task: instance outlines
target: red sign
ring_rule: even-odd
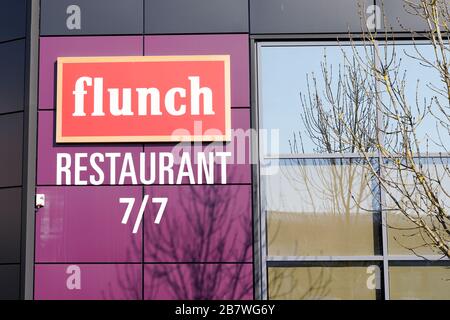
[[[230,141],[230,59],[228,55],[214,55],[212,56],[159,56],[137,57],[104,57],[58,58],[57,109],[56,142],[70,143],[79,142],[142,142],[165,141]]]

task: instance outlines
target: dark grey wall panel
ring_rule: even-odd
[[[0,42],[9,40],[14,39],[25,37],[26,33],[26,0],[0,0]]]
[[[18,40],[16,41],[0,44],[0,98],[0,114],[15,111],[23,110],[24,98],[25,61],[25,40]]]
[[[248,32],[248,0],[145,0],[145,32],[148,34],[172,34],[207,33]]]
[[[412,12],[411,8],[407,6],[405,8],[404,0],[392,0],[381,2],[383,1],[378,0],[377,5],[384,11],[387,18],[388,26],[383,26],[383,30],[387,28],[387,30],[391,30],[399,32],[408,32],[409,30],[416,31],[424,31],[429,29],[425,21],[419,17],[410,13]],[[450,11],[450,2],[448,2],[448,8]],[[381,19],[381,20],[384,25],[384,19]],[[417,0],[412,2],[418,2]]]
[[[327,32],[332,33],[347,33],[349,29],[354,32],[359,32],[361,23],[356,0],[316,0],[312,1],[298,0],[250,0],[250,19],[251,25],[250,30],[252,34],[275,33],[323,33]],[[372,5],[373,1],[366,1],[368,5]]]
[[[23,113],[13,113],[15,114],[1,115],[0,116],[0,187],[18,186],[22,185],[22,159],[23,137]]]
[[[67,35],[112,34],[142,34],[143,30],[143,0],[45,0],[41,0],[41,35]],[[76,5],[80,8],[81,16],[81,30],[76,29],[70,30],[67,26],[67,20],[70,16],[67,12],[67,8],[71,5]]]
[[[20,246],[21,224],[21,188],[8,188],[6,189],[0,189],[0,263],[20,263]]]
[[[0,300],[7,300],[5,299],[15,300],[19,299],[20,289],[19,291],[20,277],[20,265],[0,265]]]

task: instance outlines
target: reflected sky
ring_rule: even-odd
[[[300,93],[307,94],[307,73],[310,77],[313,73],[317,76],[319,91],[323,92],[323,79],[321,71],[321,63],[324,59],[324,52],[327,56],[327,64],[332,67],[334,75],[344,62],[343,53],[349,54],[353,51],[349,46],[327,45],[298,45],[294,46],[261,46],[259,53],[259,98],[261,117],[261,128],[279,130],[280,146],[274,147],[271,143],[268,147],[262,146],[266,154],[288,154],[292,153],[291,143],[295,134],[301,134],[304,153],[315,153],[317,149],[307,133],[301,116],[302,110],[300,99]],[[416,88],[418,84],[418,97],[422,108],[424,100],[429,101],[431,97],[437,95],[427,86],[431,83],[439,85],[443,85],[436,71],[421,64],[406,54],[414,54],[414,47],[410,45],[397,45],[396,57],[399,62],[401,58],[400,73],[406,72],[407,82],[406,93],[409,101],[415,108],[416,94]],[[437,119],[429,114],[417,129],[417,134],[421,143],[421,151],[440,152],[444,151],[442,147],[432,141],[443,141],[446,147],[450,147],[450,140],[447,132],[437,130]],[[433,59],[433,52],[431,47],[426,45],[419,45],[420,51],[425,57]],[[358,47],[359,52],[362,52],[362,47]]]
[[[371,190],[370,175],[359,159],[286,159],[281,160],[272,160],[268,162],[277,169],[274,174],[264,177],[265,189],[266,187],[264,200],[267,211],[292,212],[306,214],[321,214],[368,213],[363,208],[377,209],[378,205],[373,196],[376,191],[375,184]]]

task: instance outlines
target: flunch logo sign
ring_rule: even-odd
[[[230,141],[230,59],[228,55],[213,55],[211,56],[159,56],[137,57],[104,57],[58,58],[57,115],[56,142],[65,143],[88,142],[142,142],[165,141]]]

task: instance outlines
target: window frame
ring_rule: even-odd
[[[355,153],[316,153],[294,154],[264,155],[260,147],[259,133],[254,140],[252,150],[252,165],[254,192],[253,206],[254,226],[255,298],[268,300],[268,267],[300,265],[306,262],[347,262],[380,261],[382,268],[382,282],[383,299],[390,300],[390,293],[389,267],[397,262],[408,262],[439,261],[450,265],[449,259],[440,255],[426,255],[421,257],[414,255],[390,255],[388,249],[388,238],[387,213],[385,209],[385,195],[382,189],[379,189],[380,203],[381,225],[382,230],[381,235],[382,242],[381,255],[357,256],[286,256],[280,257],[268,256],[266,215],[262,201],[264,192],[264,185],[260,176],[261,160],[294,159],[341,159],[362,158],[361,154]],[[351,40],[347,34],[341,38],[330,40],[331,36],[323,35],[285,35],[251,36],[250,41],[251,75],[252,127],[259,132],[262,124],[263,108],[261,98],[262,94],[261,77],[261,64],[260,55],[262,47],[299,47],[316,46],[320,47],[331,46],[368,44],[361,40]],[[403,34],[395,41],[387,41],[396,45],[410,45],[414,43],[411,38]],[[441,157],[450,159],[450,153],[432,152],[420,155],[421,158],[434,158]],[[383,157],[378,153],[370,153],[369,158],[383,161]],[[430,43],[423,39],[417,39],[416,44],[425,44]],[[380,111],[377,103],[376,117],[380,120]],[[385,39],[381,37],[375,41],[384,43]],[[377,134],[380,134],[377,126]]]

